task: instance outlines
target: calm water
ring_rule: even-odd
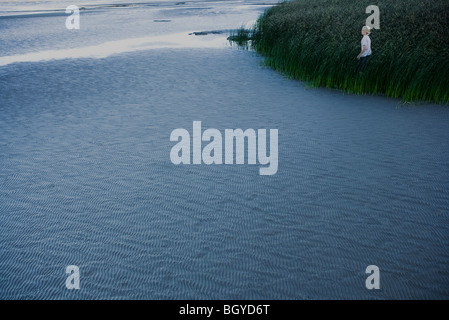
[[[227,30],[252,21],[266,8],[255,1],[195,1],[184,4],[162,1],[126,7],[107,7],[95,1],[81,13],[81,30],[65,29],[66,14],[52,9],[65,8],[60,2],[48,1],[38,5],[13,2],[0,3],[0,299],[370,299],[449,298],[449,165],[449,108],[433,105],[406,106],[382,97],[344,95],[336,91],[309,89],[261,66],[259,57],[226,44],[226,34],[196,36],[187,34],[196,31]],[[275,176],[259,176],[259,165],[173,165],[170,160],[170,132],[178,127],[191,131],[193,121],[200,120],[205,128],[279,129],[279,170]],[[381,273],[381,290],[365,289],[366,266],[377,265]],[[66,266],[77,265],[80,269],[81,290],[66,290]]]

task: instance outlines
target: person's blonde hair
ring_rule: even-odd
[[[369,26],[363,26],[362,30],[366,32],[367,35],[369,35],[371,30]]]

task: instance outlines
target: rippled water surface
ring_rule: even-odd
[[[228,30],[253,21],[266,7],[255,1],[195,1],[182,4],[161,1],[125,7],[113,7],[94,2],[81,13],[81,30],[66,30],[65,15],[51,0],[36,8],[25,7],[21,2],[0,3],[0,188],[0,299],[390,299],[449,298],[449,165],[449,108],[433,105],[401,105],[395,100],[379,97],[344,95],[336,91],[307,88],[261,66],[261,59],[252,53],[226,45],[226,34],[188,35],[195,31]],[[173,165],[170,160],[170,132],[179,127],[192,132],[192,121],[202,121],[203,128],[279,129],[279,171],[273,176],[259,176],[259,165]],[[381,273],[381,290],[365,289],[366,266],[377,265]],[[66,266],[79,266],[81,290],[66,290]]]

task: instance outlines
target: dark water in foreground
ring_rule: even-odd
[[[259,65],[259,59],[249,52],[223,47],[145,50],[114,55],[103,59],[69,59],[5,65],[0,70],[0,299],[41,299],[367,299],[449,298],[449,169],[448,165],[449,109],[435,105],[401,106],[394,100],[377,97],[349,96],[333,91],[307,88]],[[178,127],[191,131],[193,120],[202,120],[203,129],[252,128],[279,129],[279,170],[275,176],[259,176],[259,165],[173,165],[170,160],[170,132]],[[69,265],[78,265],[81,273],[81,290],[67,290],[65,268]],[[367,290],[365,268],[374,264],[381,269],[381,290]]]

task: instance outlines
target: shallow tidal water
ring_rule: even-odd
[[[436,105],[404,105],[395,100],[377,96],[344,95],[338,91],[308,88],[262,66],[260,56],[226,44],[226,33],[195,36],[190,32],[233,29],[252,21],[269,6],[255,1],[196,1],[181,3],[162,1],[115,8],[95,1],[81,13],[81,30],[66,30],[63,2],[49,1],[36,5],[9,2],[0,4],[0,27],[2,42],[0,49],[0,299],[412,299],[449,298],[449,165],[449,108]],[[174,165],[170,160],[170,132],[181,127],[192,133],[192,121],[202,121],[202,129],[279,129],[279,169],[274,176],[259,176],[260,165]],[[67,265],[79,266],[81,290],[68,290],[65,285]],[[381,290],[367,290],[365,268],[370,265],[379,266]]]

